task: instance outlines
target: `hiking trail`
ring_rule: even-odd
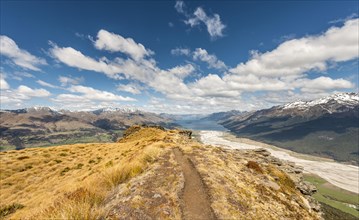
[[[184,156],[179,148],[175,148],[173,151],[176,159],[179,165],[181,166],[185,181],[183,193],[181,197],[182,201],[182,206],[183,218],[187,220],[194,219],[207,219],[205,220],[217,219],[213,212],[210,205],[209,197],[207,193],[201,178],[198,172],[194,166],[190,161],[188,157]]]

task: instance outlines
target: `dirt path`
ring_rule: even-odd
[[[216,219],[216,218],[210,206],[210,201],[205,189],[201,178],[199,174],[193,165],[186,156],[184,156],[182,152],[177,148],[173,149],[175,156],[178,163],[181,167],[183,172],[185,181],[183,194],[182,195],[182,204],[183,218],[187,220],[198,219],[205,219],[207,220]]]

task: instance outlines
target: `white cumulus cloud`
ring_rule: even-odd
[[[73,77],[60,76],[59,75],[58,80],[61,84],[61,86],[74,85],[80,84],[80,83],[84,81],[84,79],[80,77],[73,78]]]
[[[5,90],[10,88],[10,86],[5,79],[5,75],[1,73],[0,74],[0,90]]]
[[[212,15],[214,16],[207,16],[206,12],[200,7],[198,7],[194,13],[194,17],[189,18],[185,23],[188,24],[192,27],[199,25],[201,22],[205,24],[208,32],[212,39],[215,39],[219,37],[223,37],[223,32],[226,26],[222,22],[219,15],[217,14]]]
[[[95,42],[95,47],[98,49],[103,50],[107,50],[113,52],[121,52],[130,56],[135,60],[139,60],[146,56],[152,55],[153,53],[152,51],[145,48],[142,44],[138,43],[137,43],[131,38],[125,38],[118,34],[112,33],[102,29],[98,32],[97,36],[97,40]]]
[[[54,98],[50,99],[60,108],[78,110],[93,110],[98,109],[104,107],[124,107],[123,102],[132,102],[137,100],[129,97],[125,97],[106,91],[96,89],[89,87],[78,85],[73,85],[68,88],[69,93],[59,94]]]
[[[120,72],[121,72],[121,70],[117,65],[112,62],[107,61],[107,59],[96,60],[90,57],[86,56],[79,51],[78,51],[71,47],[64,47],[62,48],[55,45],[55,46],[50,49],[50,52],[54,58],[69,66],[74,67],[81,69],[104,73],[108,75],[108,76],[112,78],[116,78],[116,74]]]
[[[10,87],[8,83],[7,83],[5,79],[1,78],[0,79],[0,89],[3,90],[11,88]]]
[[[172,49],[171,52],[172,55],[186,55],[186,56],[190,55],[191,51],[190,49],[186,48],[174,48],[176,49]]]
[[[74,85],[69,88],[69,91],[74,93],[78,93],[82,94],[83,97],[89,99],[89,100],[106,101],[137,101],[134,99],[129,97],[125,97],[118,95],[105,91],[98,90],[91,87],[87,87],[79,85],[75,86]]]
[[[177,66],[172,68],[168,70],[168,73],[173,74],[182,79],[186,77],[190,74],[194,72],[195,70],[195,68],[190,64],[185,64],[187,65]]]
[[[120,84],[117,86],[117,90],[126,92],[137,95],[137,94],[141,94],[141,90],[144,89],[139,85],[135,83],[130,83],[126,84]]]
[[[223,32],[226,27],[226,25],[222,23],[220,16],[217,14],[209,15],[205,12],[203,8],[199,7],[195,10],[193,14],[188,13],[186,9],[185,3],[182,1],[176,1],[175,8],[178,12],[182,14],[188,19],[184,21],[184,23],[193,27],[203,24],[206,26],[208,32],[212,39],[215,39],[224,36]]]
[[[155,59],[144,56],[138,60],[131,58],[115,58],[111,61],[105,58],[97,60],[83,54],[72,48],[60,48],[56,46],[52,47],[54,57],[67,65],[82,69],[103,73],[112,78],[129,80],[126,85],[119,85],[117,89],[138,95],[144,89],[150,88],[163,95],[165,101],[157,103],[149,103],[148,109],[176,109],[181,112],[197,109],[203,112],[236,109],[251,110],[270,106],[282,101],[277,94],[288,94],[288,101],[302,95],[310,97],[315,97],[320,95],[329,94],[335,90],[349,89],[354,88],[354,84],[347,79],[333,77],[328,74],[324,76],[319,74],[339,62],[348,61],[358,58],[358,19],[353,19],[345,22],[343,26],[330,28],[325,32],[318,35],[286,40],[273,50],[263,53],[255,51],[247,62],[240,63],[234,68],[228,70],[227,66],[213,54],[209,54],[205,49],[199,48],[194,50],[179,48],[174,49],[170,52],[175,55],[185,55],[193,59],[207,63],[209,67],[221,72],[221,74],[209,73],[199,78],[190,76],[197,76],[196,69],[192,64],[178,65],[171,68],[163,69],[158,66]],[[110,93],[83,86],[71,86],[69,91],[77,94],[63,94],[55,100],[62,100],[66,98],[73,101],[72,106],[79,99],[87,100],[85,105],[89,106],[100,101],[108,102],[124,100],[129,98]],[[258,94],[263,94],[264,100],[258,99]],[[317,70],[317,76],[313,77],[312,70]],[[145,85],[141,89],[138,85]]]
[[[47,64],[45,59],[37,57],[31,54],[27,51],[19,48],[15,41],[8,37],[4,35],[0,35],[0,54],[7,57],[15,64],[25,69],[33,70],[36,71],[40,71],[40,70],[39,66]]]
[[[177,12],[181,13],[185,13],[185,9],[184,11],[185,5],[183,1],[176,1],[175,6],[175,10],[176,8]]]
[[[192,52],[190,49],[186,48],[176,48],[171,50],[171,54],[174,55],[180,55],[191,56],[194,61],[199,61],[197,60],[204,62],[208,64],[208,68],[212,68],[220,70],[224,70],[228,68],[227,67],[225,63],[217,58],[216,55],[213,54],[209,54],[206,49],[198,48],[197,48]]]
[[[297,86],[300,87],[303,92],[310,92],[314,93],[323,91],[327,90],[338,89],[346,89],[353,88],[354,86],[355,85],[347,80],[341,78],[337,79],[333,79],[329,77],[320,76],[320,77],[311,80],[307,79],[301,79],[296,81],[295,83],[300,85]]]
[[[292,39],[281,44],[275,49],[261,54],[257,54],[250,60],[245,63],[241,63],[229,71],[232,73],[237,74],[250,74],[266,76],[273,76],[296,75],[302,74],[310,70],[322,71],[326,70],[329,62],[336,62],[347,61],[359,57],[359,19],[353,19],[345,22],[344,26],[340,27],[333,27],[327,30],[324,34],[316,36],[309,36],[298,39]]]
[[[226,69],[227,67],[223,61],[219,60],[216,56],[212,54],[208,54],[208,52],[204,49],[200,48],[196,48],[196,49],[193,53],[193,59],[196,60],[200,60],[207,63],[209,67],[209,68],[222,69]]]
[[[59,88],[59,87],[49,83],[41,80],[40,80],[35,81],[40,85],[51,88]]]
[[[43,98],[51,96],[50,92],[46,90],[41,88],[39,89],[34,89],[29,87],[25,85],[21,85],[16,89],[10,89],[2,90],[0,95],[1,107],[4,108],[3,104],[5,104],[5,106],[12,107],[10,108],[16,107],[18,108],[23,106],[25,100],[30,100],[33,98]]]
[[[20,96],[24,98],[22,99],[27,99],[33,97],[47,97],[51,95],[51,93],[50,92],[46,90],[41,88],[42,89],[33,89],[29,87],[24,85],[20,85],[16,91],[15,92]]]

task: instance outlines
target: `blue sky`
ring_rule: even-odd
[[[86,110],[108,107],[131,107],[153,112],[184,113],[207,113],[234,109],[243,110],[254,110],[301,99],[313,99],[336,92],[358,92],[359,25],[357,1],[272,1],[244,1],[93,1],[89,2],[73,1],[1,1],[1,51],[1,109],[13,109],[34,106],[49,106],[57,109]]]

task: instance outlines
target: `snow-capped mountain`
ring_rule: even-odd
[[[329,157],[341,161],[349,161],[355,164],[359,164],[359,153],[358,149],[359,137],[359,93],[339,93],[322,98],[310,101],[299,101],[277,106],[267,109],[235,115],[224,120],[220,121],[222,125],[239,136],[255,139],[269,143],[298,152],[312,154]]]
[[[45,106],[32,106],[34,107],[25,108],[21,109],[9,110],[4,109],[0,110],[0,112],[4,112],[23,113],[40,113],[38,112],[44,113],[48,112],[49,113],[57,113],[62,114],[71,113],[82,112],[98,114],[105,113],[119,113],[123,114],[130,113],[137,113],[141,112],[141,111],[135,108],[123,107],[125,108],[113,108],[111,107],[101,108],[94,110],[87,110],[83,111],[77,110],[71,110],[63,109],[57,110],[53,108]]]
[[[9,110],[1,110],[1,112],[5,112],[20,113],[59,113],[60,115],[60,112],[52,108],[44,106],[35,106],[33,107],[25,108],[21,109]]]
[[[332,105],[336,104],[340,105],[344,105],[350,108],[359,105],[359,93],[337,93],[332,95],[318,99],[310,101],[298,101],[286,104],[281,108],[286,109],[291,109],[295,108],[304,110],[314,106],[321,105]]]
[[[0,143],[4,143],[9,146],[19,149],[26,147],[49,145],[63,141],[78,141],[89,140],[102,142],[103,141],[115,141],[123,130],[134,124],[153,124],[165,126],[171,126],[170,120],[162,117],[158,114],[150,113],[129,108],[108,108],[91,111],[82,111],[56,110],[49,107],[43,107],[38,106],[34,107],[15,110],[6,110],[0,111],[1,120],[0,123],[0,133],[1,131]]]
[[[93,112],[94,114],[109,113],[130,113],[141,112],[138,109],[125,107],[126,108],[117,108],[108,107],[104,108],[101,108],[90,112]]]

